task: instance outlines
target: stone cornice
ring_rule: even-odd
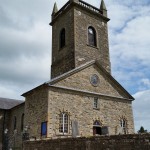
[[[89,13],[90,11],[90,13],[95,15],[103,19],[104,19],[107,23],[110,19],[104,16],[99,12],[98,14],[97,12],[92,10],[88,8],[83,6],[84,5],[81,5],[78,3],[73,2],[71,3],[68,1],[54,16],[52,20],[49,24],[49,25],[53,25],[60,16],[64,14],[73,7],[76,7],[86,11]],[[92,7],[94,7],[93,5]]]
[[[61,90],[74,92],[79,94],[79,93],[81,94],[85,94],[91,96],[96,96],[108,98],[112,98],[112,100],[117,99],[118,100],[131,101],[129,102],[133,101],[133,99],[129,99],[121,97],[117,97],[113,96],[100,93],[93,92],[89,91],[83,90],[72,88],[62,86],[50,85],[49,86],[50,88],[54,88],[58,90],[59,88]]]

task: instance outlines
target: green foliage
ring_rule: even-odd
[[[141,126],[139,131],[137,132],[140,133],[147,133],[147,129],[146,131],[143,126]]]

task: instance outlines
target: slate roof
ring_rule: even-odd
[[[0,109],[3,109],[8,110],[20,104],[21,104],[25,102],[22,100],[17,100],[13,99],[3,98],[0,97]]]

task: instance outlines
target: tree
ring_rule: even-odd
[[[137,132],[140,133],[147,133],[147,129],[146,131],[143,126],[141,126],[139,131]]]

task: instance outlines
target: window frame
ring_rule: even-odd
[[[15,115],[14,118],[13,129],[16,130],[17,128],[17,117]]]
[[[21,117],[21,131],[25,130],[24,129],[24,112]]]
[[[94,97],[93,104],[93,109],[98,109],[99,111],[99,98],[98,97]]]
[[[59,133],[64,134],[68,134],[69,132],[69,116],[67,112],[61,112],[59,115]]]
[[[127,120],[123,118],[121,119],[120,120],[120,126],[123,130],[123,134],[127,134]]]
[[[93,26],[89,26],[88,29],[87,33],[88,37],[88,46],[97,47],[97,36],[95,28]],[[93,34],[91,33],[90,32],[90,28],[92,30]]]
[[[59,35],[60,33],[59,38],[59,49],[63,49],[66,45],[66,32],[65,28],[63,28],[61,29]]]

